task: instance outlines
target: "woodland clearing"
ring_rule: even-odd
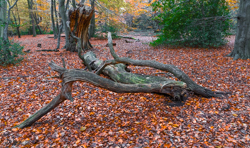
[[[213,98],[209,99],[194,95],[190,95],[188,99],[184,104],[171,102],[167,96],[151,93],[116,93],[96,87],[88,83],[80,82],[74,83],[73,92],[74,102],[66,101],[56,108],[30,127],[23,129],[11,128],[23,121],[36,111],[50,102],[60,91],[60,80],[46,77],[55,76],[56,72],[50,70],[47,64],[53,60],[58,65],[62,66],[62,58],[65,59],[67,69],[84,69],[83,65],[77,54],[61,49],[57,52],[39,52],[35,50],[48,49],[55,49],[58,41],[41,34],[36,37],[27,35],[15,40],[25,46],[24,51],[31,50],[25,56],[24,60],[17,66],[0,67],[0,145],[5,146],[28,147],[51,147],[55,146],[66,147],[160,147],[202,147],[211,146],[244,147],[250,144],[250,60],[232,60],[233,58],[226,57],[233,49],[233,38],[226,46],[211,49],[152,47],[147,44],[154,38],[149,36],[133,36],[141,41],[139,42],[126,43],[124,39],[114,40],[116,53],[120,56],[141,60],[154,60],[166,64],[174,64],[198,84],[210,89],[220,91],[229,91],[233,93],[222,98]],[[90,41],[94,48],[92,51],[102,60],[112,59],[106,40],[91,39]],[[143,67],[128,66],[135,73],[152,75],[161,71]],[[65,42],[63,37],[61,43],[61,48]],[[42,48],[36,46],[40,43]]]

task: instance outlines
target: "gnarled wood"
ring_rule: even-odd
[[[110,51],[116,62],[137,66],[146,66],[169,72],[171,73],[175,76],[180,80],[186,83],[188,88],[198,95],[202,95],[204,97],[208,97],[206,98],[213,97],[220,97],[224,94],[228,94],[227,93],[221,92],[215,92],[209,89],[203,87],[197,84],[192,80],[183,72],[175,66],[173,65],[167,64],[163,64],[155,61],[149,60],[135,60],[125,57],[120,57],[116,54],[112,45],[112,41],[111,34],[109,31],[108,36],[108,40]]]
[[[69,17],[70,25],[69,23],[70,31],[75,35],[81,39],[82,45],[81,49],[88,49],[92,48],[92,46],[89,41],[88,32],[89,24],[92,16],[94,12],[94,10],[89,7],[87,7],[82,4],[78,4],[76,8],[71,8],[69,11]],[[75,46],[73,47],[70,47],[70,51],[74,52],[77,51],[76,44],[71,44]],[[70,42],[76,42],[74,38],[70,38]]]

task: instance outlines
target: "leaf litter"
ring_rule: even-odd
[[[192,79],[199,84],[213,90],[230,91],[233,93],[223,98],[204,98],[193,94],[180,106],[172,106],[169,98],[163,95],[148,93],[124,93],[120,94],[96,87],[88,83],[82,82],[75,82],[72,94],[74,102],[66,101],[43,117],[30,127],[23,129],[13,128],[52,100],[60,91],[60,80],[46,77],[57,75],[47,65],[52,60],[61,66],[64,57],[68,69],[78,68],[83,69],[83,65],[77,54],[60,49],[59,52],[35,52],[40,49],[36,44],[40,43],[43,49],[55,49],[58,41],[39,34],[36,38],[27,35],[15,39],[25,46],[25,50],[31,49],[25,56],[25,60],[21,62],[18,66],[0,67],[0,146],[29,147],[117,147],[221,147],[245,147],[250,145],[250,76],[249,72],[250,66],[250,59],[233,61],[230,57],[225,57],[234,48],[232,43],[223,47],[212,49],[184,48],[151,47],[147,44],[153,38],[136,36],[141,42],[126,43],[124,39],[114,40],[116,44],[115,49],[118,55],[143,60],[155,60],[162,63],[175,65],[186,73]],[[104,60],[112,58],[108,48],[106,40],[91,39],[90,41],[94,46],[93,50],[98,57]],[[133,73],[154,74],[161,71],[146,67],[129,66]],[[61,49],[64,42],[62,38]]]

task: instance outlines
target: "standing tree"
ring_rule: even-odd
[[[20,28],[21,24],[20,21],[21,23],[20,18],[20,17],[18,9],[18,5],[16,3],[16,12],[15,14],[13,10],[12,12],[14,20],[17,33],[19,38],[21,38]],[[17,21],[16,16],[17,14],[18,19],[18,23]]]
[[[32,30],[31,28],[32,32],[34,38],[36,35],[35,20],[33,9],[33,0],[27,0],[28,4],[29,11],[31,24],[32,24]]]
[[[94,12],[92,16],[90,24],[89,33],[89,37],[93,37],[95,33],[95,12]],[[95,0],[91,0],[91,7],[93,10],[94,11],[95,11],[95,4]]]
[[[21,54],[22,54],[22,49],[23,49],[20,45],[16,43],[12,44],[11,43],[8,38],[8,27],[10,20],[10,13],[11,9],[15,6],[18,0],[16,0],[13,5],[10,5],[9,1],[7,1],[8,7],[4,8],[1,7],[1,9],[5,9],[4,10],[7,15],[7,17],[4,23],[4,29],[2,34],[2,38],[0,38],[0,65],[5,65],[3,66],[10,64],[14,64],[22,60],[22,58],[18,58],[18,55]]]
[[[65,37],[66,41],[64,49],[65,47],[67,51],[70,51],[72,46],[71,44],[70,46],[69,34],[70,36],[69,32],[69,28],[67,26],[67,20],[68,22],[67,18],[66,11],[68,7],[69,3],[69,0],[67,0],[67,3],[65,7],[65,0],[59,0],[59,11],[62,21],[62,23],[64,28],[66,39]],[[74,44],[73,47],[75,46]]]
[[[54,5],[54,1],[56,0],[51,0],[51,16],[52,26],[54,37],[55,40],[57,37],[57,30],[55,26],[54,15],[54,7],[57,7]]]
[[[0,0],[0,38],[3,38],[4,33],[4,29],[6,22],[6,18],[7,12],[6,14],[7,10],[6,12],[7,8],[7,2],[4,0]]]
[[[243,59],[250,59],[250,1],[248,0],[241,0],[238,14],[237,19],[237,28],[235,42],[234,48],[232,52],[227,56],[229,56],[233,57],[233,60],[236,60],[240,58]]]
[[[8,27],[10,20],[10,13],[11,9],[15,6],[18,0],[16,0],[14,4],[13,3],[12,7],[8,1],[9,8],[7,10],[7,7],[3,8],[3,7],[0,8],[5,10],[6,12],[3,13],[6,13],[7,12],[7,19],[4,23],[3,37],[3,41],[6,43],[8,43],[9,42],[8,37]]]

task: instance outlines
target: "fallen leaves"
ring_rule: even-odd
[[[139,147],[204,147],[208,146],[213,147],[243,147],[250,144],[249,128],[250,122],[250,86],[250,75],[249,71],[250,67],[250,60],[242,60],[232,61],[232,58],[225,57],[232,49],[232,47],[224,47],[216,49],[168,49],[161,47],[153,48],[143,43],[153,39],[149,37],[142,37],[139,42],[126,44],[124,40],[116,40],[117,45],[114,50],[121,56],[127,56],[126,52],[131,50],[133,54],[130,54],[131,58],[138,59],[156,60],[163,63],[173,64],[180,68],[198,83],[204,86],[215,90],[228,91],[234,92],[233,94],[221,99],[215,98],[206,99],[192,94],[183,106],[170,106],[170,101],[168,97],[159,94],[135,93],[118,94],[94,86],[87,83],[79,82],[74,83],[73,90],[74,102],[66,101],[45,116],[30,127],[23,129],[12,128],[48,103],[60,92],[61,87],[59,79],[46,78],[57,74],[52,72],[47,64],[52,60],[62,66],[62,57],[64,58],[68,69],[76,68],[80,69],[84,68],[76,53],[70,53],[60,48],[60,52],[51,53],[41,52],[35,52],[37,43],[42,43],[42,47],[53,50],[56,46],[56,40],[51,39],[47,39],[46,35],[39,35],[38,37],[24,36],[19,40],[25,46],[25,50],[31,49],[31,52],[27,54],[25,60],[18,66],[0,67],[0,146],[30,147],[32,146],[49,147],[57,146],[62,147]],[[107,41],[92,39],[91,42],[94,45],[102,45],[93,49],[97,56],[103,59],[111,59],[111,56],[106,45]],[[151,74],[159,72],[151,68],[132,66],[128,66],[134,72],[144,74]]]

